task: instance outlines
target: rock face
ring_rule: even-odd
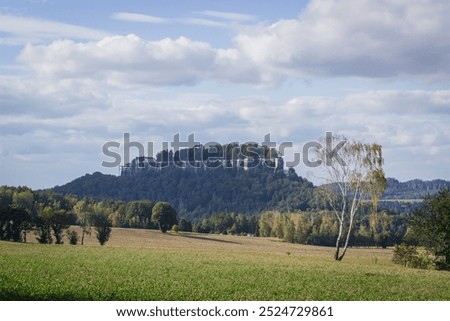
[[[218,145],[218,147],[208,148],[204,146],[200,146],[188,149],[183,149],[179,151],[165,150],[157,154],[156,157],[137,157],[130,162],[120,167],[121,176],[134,176],[153,171],[161,171],[168,168],[174,167],[192,171],[221,168],[231,168],[247,170],[254,168],[261,167],[269,168],[275,170],[284,170],[284,161],[277,151],[271,150],[264,146],[252,146],[251,149],[242,145],[234,145],[231,149],[226,146],[222,146]]]

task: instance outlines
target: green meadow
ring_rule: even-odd
[[[298,245],[281,242],[275,239],[225,235],[209,235],[189,233],[163,234],[157,231],[122,229],[114,229],[111,240],[103,248],[97,244],[94,236],[88,237],[86,245],[47,245],[0,242],[0,300],[269,300],[426,300],[450,300],[450,272],[410,269],[391,263],[392,249],[349,249],[347,258],[340,262],[333,261],[333,248]]]

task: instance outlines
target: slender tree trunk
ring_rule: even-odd
[[[350,221],[348,226],[348,230],[347,234],[346,239],[343,250],[341,255],[338,259],[339,261],[342,260],[345,255],[346,252],[348,247],[349,241],[352,231],[354,218],[356,213],[357,207],[357,205],[359,202],[358,203],[355,197],[352,202],[352,206],[350,210]]]
[[[336,260],[340,259],[339,258],[340,244],[339,245],[340,241],[340,239],[338,236],[336,243],[335,259]]]
[[[84,242],[85,232],[83,228],[82,231],[81,245],[84,245]]]
[[[337,260],[341,261],[345,255],[346,252],[348,247],[350,237],[352,229],[351,225],[350,224],[349,228],[346,238],[346,239],[342,253],[337,259]]]
[[[343,220],[340,220],[339,231],[338,236],[336,240],[336,247],[335,256],[335,260],[339,260],[340,244],[343,231],[343,224],[344,224]]]

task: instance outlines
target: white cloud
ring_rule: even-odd
[[[68,40],[56,41],[48,45],[27,45],[19,56],[19,61],[30,67],[40,76],[55,79],[72,79],[83,78],[106,82],[109,86],[124,87],[140,84],[156,86],[167,85],[191,85],[203,78],[211,67],[215,57],[215,51],[206,43],[193,41],[183,37],[173,40],[168,38],[155,42],[145,41],[135,35],[107,37],[98,42],[78,43]]]
[[[373,78],[390,78],[407,79],[413,77],[427,80],[450,79],[450,22],[447,18],[450,13],[450,4],[439,4],[426,0],[418,2],[394,1],[336,1],[313,0],[296,20],[283,20],[268,26],[262,25],[239,27],[232,48],[212,48],[210,44],[181,37],[175,40],[167,38],[159,41],[147,41],[134,35],[106,37],[99,41],[77,42],[70,40],[57,40],[48,45],[27,45],[19,58],[22,63],[31,67],[39,74],[59,79],[83,77],[100,80],[116,86],[143,84],[155,86],[178,85],[192,85],[203,80],[212,80],[220,82],[247,83],[259,87],[273,87],[288,79],[294,80],[328,76],[343,77],[353,76]],[[138,14],[118,13],[119,17],[135,21],[163,22],[167,20]],[[226,27],[227,23],[209,19],[194,18],[181,20],[186,23],[220,27]],[[239,19],[239,14],[206,11],[202,14],[221,18]]]
[[[62,79],[57,81],[53,81],[39,76],[35,77],[29,75],[25,77],[13,76],[0,76],[0,114],[3,118],[6,115],[12,115],[16,117],[30,115],[38,115],[42,118],[67,116],[76,114],[80,112],[80,105],[84,108],[94,108],[103,109],[107,105],[109,100],[107,90],[99,84],[89,79]]]
[[[265,75],[260,73],[259,69],[249,57],[234,49],[214,49],[208,43],[195,41],[182,37],[175,40],[168,38],[157,41],[146,41],[135,35],[131,34],[127,36],[118,36],[108,37],[96,42],[75,42],[71,40],[57,40],[48,45],[26,45],[18,57],[18,61],[35,72],[38,76],[60,81],[64,80],[71,81],[75,79],[104,82],[109,86],[123,89],[141,85],[160,86],[166,86],[193,85],[204,80],[212,80],[222,83],[247,83],[256,85],[266,82]]]
[[[114,13],[111,17],[114,19],[124,21],[132,22],[151,23],[157,24],[166,23],[168,22],[168,20],[164,18],[148,15],[135,13],[121,12],[116,12],[118,13]]]
[[[340,76],[385,77],[420,76],[433,78],[444,77],[448,80],[450,71],[450,35],[448,31],[450,27],[450,3],[439,1],[371,1],[367,0],[357,1],[345,0],[339,1],[313,0],[296,20],[283,20],[268,26],[243,29],[235,38],[237,49],[252,58],[261,69],[265,69],[276,78],[276,75],[309,77],[314,76]]]
[[[4,15],[0,14],[0,32],[4,33],[7,35],[0,38],[0,44],[7,45],[22,45],[28,43],[38,43],[51,40],[63,38],[90,40],[96,40],[108,36],[107,32],[75,25],[26,17],[22,17],[10,15]]]
[[[240,23],[248,23],[257,21],[255,16],[240,13],[228,12],[214,11],[206,10],[208,11],[193,12],[194,17],[174,18],[167,18],[157,17],[145,14],[124,12],[117,12],[111,15],[112,19],[130,22],[135,22],[157,24],[164,24],[166,23],[177,24],[175,23],[209,27],[224,28],[232,28]]]
[[[243,22],[250,21],[255,21],[256,17],[255,16],[246,14],[231,12],[216,11],[210,10],[206,10],[204,11],[198,12],[199,14],[215,18],[226,20]]]
[[[367,91],[340,97],[307,96],[299,97],[283,102],[278,102],[263,96],[228,99],[219,97],[164,94],[162,98],[155,99],[152,92],[138,94],[111,91],[108,98],[104,97],[104,104],[99,107],[98,102],[103,101],[83,88],[91,87],[87,83],[80,87],[80,93],[69,100],[60,99],[67,94],[63,90],[52,93],[53,100],[45,99],[35,92],[37,98],[49,105],[45,111],[28,109],[17,116],[14,109],[2,110],[1,126],[3,134],[13,133],[12,127],[19,131],[19,135],[37,128],[44,128],[48,131],[61,133],[70,130],[82,131],[95,136],[118,135],[123,132],[148,133],[157,133],[171,136],[178,131],[196,131],[210,139],[220,139],[219,134],[214,138],[215,133],[224,133],[230,128],[235,128],[234,132],[229,130],[226,139],[262,139],[262,133],[271,132],[275,137],[299,141],[316,139],[327,131],[343,134],[347,137],[370,142],[375,141],[389,148],[406,148],[411,151],[420,149],[426,154],[428,147],[448,145],[450,113],[450,105],[436,104],[436,97],[450,94],[450,91]],[[98,86],[89,90],[101,92],[102,88]],[[58,108],[70,112],[54,112]]]
[[[228,28],[229,26],[228,24],[221,22],[209,19],[199,18],[188,18],[184,19],[180,19],[179,21],[183,23],[195,25],[211,27]]]

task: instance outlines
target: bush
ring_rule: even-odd
[[[179,232],[179,228],[177,224],[176,224],[172,226],[171,231],[175,233],[178,233]]]
[[[77,245],[78,241],[78,233],[74,230],[70,230],[67,232],[67,236],[71,245]]]
[[[187,219],[182,218],[178,223],[179,231],[190,232],[192,232],[192,224],[191,222],[186,220]]]
[[[431,269],[433,266],[433,259],[429,254],[427,250],[423,249],[419,249],[418,251],[418,255],[412,258],[412,260],[409,264],[408,266],[412,268],[427,269]]]
[[[394,250],[393,263],[400,264],[406,267],[424,269],[430,269],[433,265],[433,258],[429,255],[427,251],[422,249],[419,249],[415,246],[403,244],[394,246]]]
[[[403,244],[401,244],[394,247],[394,251],[393,262],[397,264],[400,264],[406,267],[408,263],[412,261],[412,258],[418,255],[417,248],[414,246]]]

